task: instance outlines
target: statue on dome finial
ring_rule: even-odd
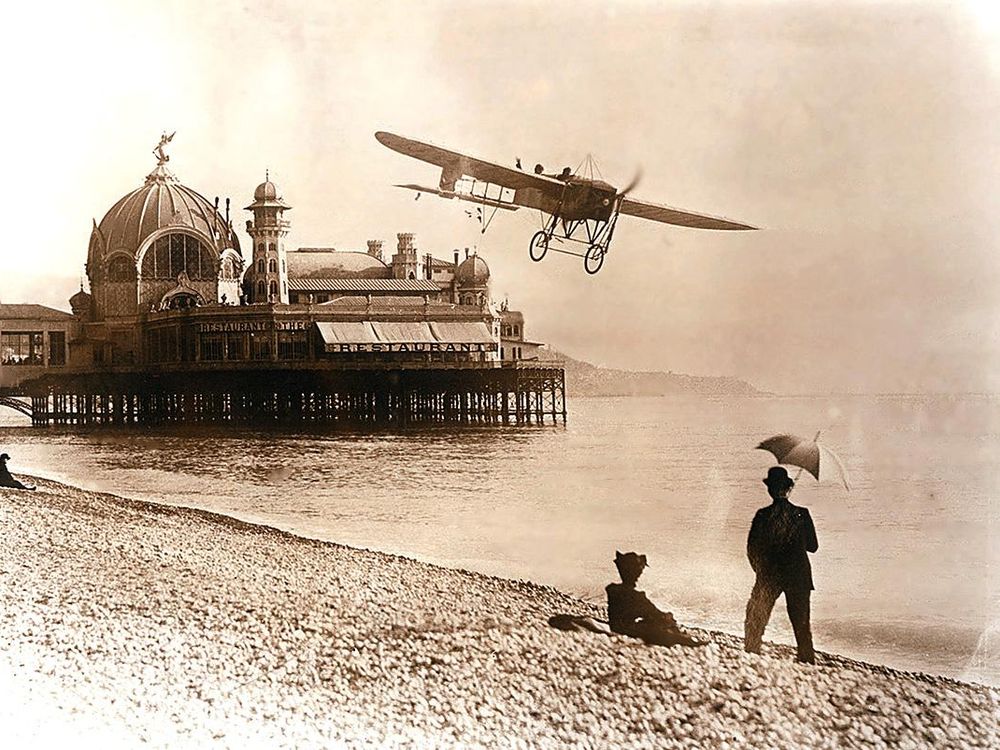
[[[161,136],[159,143],[153,152],[158,160],[158,165],[163,165],[168,162],[170,157],[163,150],[165,145],[171,142],[176,132],[176,130],[168,136],[165,131]]]

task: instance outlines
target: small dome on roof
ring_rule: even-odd
[[[80,316],[84,315],[90,311],[92,302],[92,296],[88,293],[84,291],[81,284],[80,290],[69,298],[69,302],[74,315]]]
[[[259,184],[256,188],[253,195],[254,200],[245,210],[254,210],[260,208],[270,207],[287,210],[292,208],[283,199],[281,192],[276,184],[270,180],[268,171],[266,172],[265,181]]]
[[[254,194],[254,199],[257,201],[272,201],[280,198],[278,189],[276,185],[268,179],[256,187]]]
[[[455,274],[455,279],[457,284],[465,286],[485,286],[488,282],[490,278],[490,271],[488,266],[484,260],[478,255],[472,255],[464,260],[457,268]]]

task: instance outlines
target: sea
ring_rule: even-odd
[[[639,587],[681,623],[741,634],[744,609],[754,579],[745,556],[746,535],[755,510],[769,502],[762,480],[774,457],[754,446],[776,433],[815,435],[842,459],[850,485],[800,475],[791,499],[812,513],[820,544],[813,563],[812,624],[817,649],[900,668],[1000,686],[1000,396],[889,396],[570,398],[567,424],[517,427],[446,427],[370,430],[206,428],[128,429],[32,428],[21,415],[2,409],[0,448],[11,455],[10,469],[137,499],[206,509],[313,537],[494,575],[551,585],[592,602],[604,602],[604,586],[616,578],[614,551],[643,553],[650,561]],[[780,642],[795,642],[780,599],[764,637]]]

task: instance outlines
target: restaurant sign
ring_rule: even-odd
[[[365,342],[363,343],[343,343],[327,344],[325,348],[326,352],[331,353],[443,353],[450,352],[457,353],[490,352],[499,350],[497,342],[481,343],[410,342]]]
[[[262,332],[275,330],[280,331],[290,331],[307,330],[311,323],[306,320],[293,320],[281,321],[259,320],[257,321],[232,321],[199,323],[196,329],[198,333],[251,332]]]

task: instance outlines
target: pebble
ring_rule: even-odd
[[[554,631],[545,621],[554,613],[604,616],[602,609],[546,587],[436,567],[392,555],[306,539],[199,511],[134,502],[38,479],[37,493],[0,492],[5,535],[0,551],[0,644],[0,689],[17,688],[33,710],[0,701],[0,717],[8,746],[29,746],[42,726],[66,725],[70,737],[99,738],[103,747],[172,747],[225,748],[338,746],[470,748],[711,747],[996,747],[1000,690],[924,675],[903,673],[823,653],[818,669],[793,665],[788,647],[768,645],[763,655],[746,655],[738,637],[700,630],[711,643],[705,649],[651,648],[624,637]]]

